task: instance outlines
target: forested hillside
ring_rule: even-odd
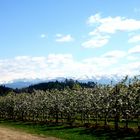
[[[13,89],[6,87],[2,85],[0,85],[0,96],[6,95],[10,92],[14,90]]]

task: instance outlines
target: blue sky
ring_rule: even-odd
[[[139,74],[140,68],[140,8],[140,0],[135,0],[131,1],[125,0],[115,0],[117,1],[109,0],[19,0],[0,0],[0,71],[1,83],[9,82],[18,79],[34,79],[39,78],[43,79],[47,78],[64,77],[75,77],[79,78],[88,76],[89,77],[95,76],[99,77],[104,75],[108,76],[113,75],[134,75]]]

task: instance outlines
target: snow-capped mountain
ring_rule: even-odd
[[[121,76],[116,75],[108,76],[93,76],[89,77],[85,75],[86,76],[79,77],[75,78],[77,77],[66,77],[68,78],[64,77],[51,78],[41,79],[23,79],[15,80],[11,82],[3,84],[1,84],[11,88],[19,88],[28,87],[28,86],[40,83],[52,81],[62,81],[62,82],[66,80],[66,79],[70,79],[77,80],[77,81],[85,83],[90,81],[99,83],[104,84],[110,84],[112,80],[112,84],[113,82],[114,84],[120,81],[123,77]]]

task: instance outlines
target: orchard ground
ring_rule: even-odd
[[[28,122],[4,120],[1,120],[0,123],[0,140],[45,140],[56,140],[60,139],[65,140],[110,140],[114,139],[125,140],[136,140],[140,139],[140,131],[137,129],[131,129],[123,130],[125,129],[120,129],[117,131],[116,131],[113,129],[104,128],[104,126],[94,127],[74,126],[73,127],[68,125],[56,125],[52,124],[48,125],[49,124],[43,124]]]
[[[4,127],[0,126],[0,140],[59,140],[57,138],[49,137],[48,138],[44,137],[38,136],[31,134],[25,132],[19,131],[16,129],[9,128],[2,126]]]

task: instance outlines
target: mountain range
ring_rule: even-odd
[[[79,78],[71,77],[66,77],[68,78],[62,77],[53,78],[43,79],[22,79],[14,80],[11,82],[3,84],[1,84],[7,86],[5,87],[15,88],[13,89],[17,88],[21,88],[28,87],[28,86],[40,83],[43,83],[51,81],[65,81],[66,79],[70,79],[77,80],[77,81],[85,83],[89,82],[93,82],[97,83],[95,82],[102,84],[110,84],[111,82],[115,84],[116,83],[120,81],[123,77],[117,75],[113,75],[111,76],[97,76],[99,77],[91,76],[93,77],[84,76]]]

